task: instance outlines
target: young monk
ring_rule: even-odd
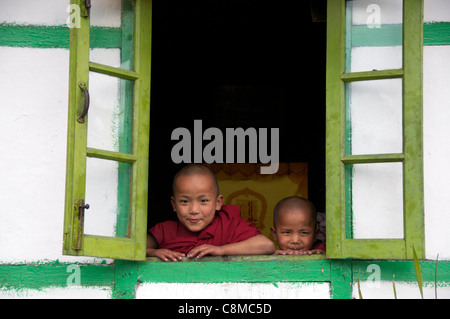
[[[274,255],[286,255],[325,254],[325,244],[321,242],[316,242],[317,235],[319,228],[317,221],[317,215],[315,207],[310,201],[304,198],[296,196],[292,196],[281,200],[277,204],[274,209],[273,218],[273,226],[271,229],[274,240],[278,243],[279,249],[275,251]]]
[[[247,255],[272,254],[275,250],[274,244],[266,237],[252,224],[240,216],[240,207],[232,205],[223,205],[224,196],[220,195],[217,180],[213,172],[207,167],[197,164],[190,164],[179,171],[175,176],[173,182],[173,195],[171,199],[172,206],[178,217],[178,221],[168,221],[157,224],[149,230],[147,238],[147,256],[158,257],[165,261],[174,261],[181,260],[183,256],[200,258],[206,255],[220,256],[225,255]]]

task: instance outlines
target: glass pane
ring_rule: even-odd
[[[424,22],[427,23],[432,22],[430,23],[443,22],[450,22],[450,1],[446,0],[424,0]]]
[[[377,154],[402,153],[402,79],[389,79],[387,80],[378,80],[351,82],[346,83],[347,104],[346,121],[346,137],[347,144],[346,151],[346,155]]]
[[[131,164],[93,158],[87,158],[86,177],[86,192],[85,201],[90,207],[85,212],[84,233],[90,235],[95,235],[113,237],[128,237],[128,220],[130,203],[130,192]]]
[[[87,147],[125,153],[131,153],[132,123],[133,116],[132,107],[132,103],[133,81],[121,79],[93,72],[90,72],[89,82],[90,104],[88,115],[88,134]]]
[[[98,0],[93,2],[90,11],[90,21],[91,25],[90,36],[90,44],[91,50],[90,61],[128,70],[133,70],[134,24],[134,8],[131,0]],[[113,61],[109,60],[109,50],[117,51],[118,59]],[[103,48],[103,50],[95,54],[91,51],[96,48]]]
[[[375,164],[353,164],[352,169],[348,171],[352,174],[351,179],[351,185],[346,186],[351,187],[351,191],[352,223],[353,238],[357,239],[403,238],[403,182],[402,163],[377,163]]]
[[[402,0],[348,0],[346,4],[346,72],[354,72],[378,70],[393,69],[402,69]]]

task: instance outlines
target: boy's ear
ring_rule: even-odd
[[[314,241],[317,239],[319,231],[319,224],[320,223],[316,222],[316,225],[314,233]]]
[[[270,229],[272,234],[273,240],[276,241],[277,241],[276,231],[274,227],[271,227]]]
[[[216,210],[220,210],[222,207],[224,201],[224,197],[223,195],[219,195],[216,200]]]
[[[175,200],[174,196],[171,196],[171,204],[174,212],[176,212]]]

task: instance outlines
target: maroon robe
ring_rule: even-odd
[[[257,235],[261,233],[253,224],[240,216],[240,207],[233,205],[223,205],[221,211],[216,211],[215,216],[211,223],[199,232],[192,232],[187,229],[178,221],[167,221],[157,224],[149,230],[158,243],[159,249],[168,249],[174,251],[180,252],[185,254],[193,248],[204,244],[208,244],[216,246],[222,246],[228,244],[240,242]]]

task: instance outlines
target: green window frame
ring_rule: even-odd
[[[71,4],[79,7],[81,14],[79,27],[70,28],[70,44],[69,99],[66,178],[66,187],[63,255],[90,256],[129,260],[144,260],[146,247],[147,204],[148,192],[148,160],[150,100],[151,41],[152,0],[137,0],[133,2],[123,1],[123,6],[134,6],[124,11],[122,19],[122,31],[132,35],[133,41],[129,41],[130,37],[121,37],[122,54],[132,55],[133,61],[133,70],[127,70],[90,61],[89,51],[92,46],[90,36],[95,37],[95,33],[90,32],[95,29],[90,27],[90,10],[86,6],[87,1],[71,0]],[[89,72],[107,75],[115,78],[129,80],[133,85],[121,87],[129,95],[120,103],[125,103],[125,112],[131,112],[132,122],[129,136],[120,136],[119,139],[127,138],[127,151],[113,151],[87,147],[87,123],[89,116],[88,111],[85,121],[77,119],[84,110],[87,91],[83,88],[89,89]],[[88,157],[117,162],[120,171],[121,164],[132,166],[127,176],[129,182],[125,183],[125,189],[120,192],[125,197],[119,205],[116,224],[118,236],[112,237],[84,234],[84,206],[86,193],[86,165]]]
[[[328,0],[327,21],[326,140],[326,207],[327,229],[327,255],[331,258],[396,259],[413,259],[413,247],[420,259],[425,257],[424,236],[423,161],[422,108],[423,5],[423,0],[403,0],[402,69],[363,71],[365,72],[347,72],[345,67],[346,51],[346,0]],[[361,81],[402,78],[402,98],[403,130],[402,134],[403,148],[401,153],[389,154],[348,155],[346,151],[346,139],[349,129],[346,120],[346,83]],[[351,171],[348,167],[353,164],[368,163],[393,163],[402,162],[403,172],[403,225],[404,235],[402,239],[356,239],[351,237],[351,181]]]

